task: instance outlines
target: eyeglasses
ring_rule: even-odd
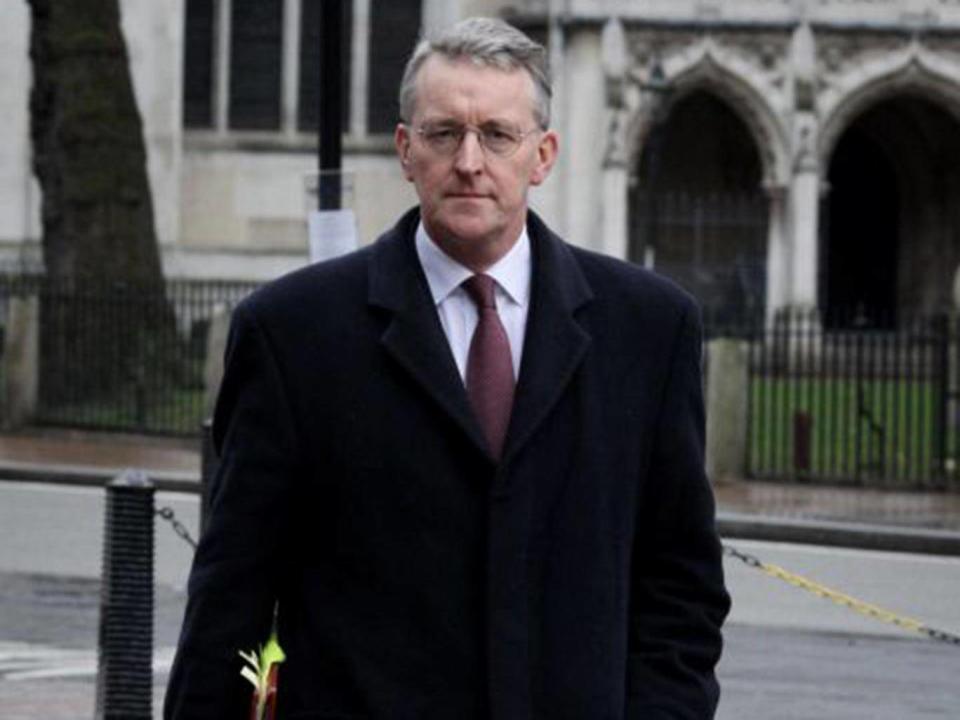
[[[487,123],[480,126],[446,123],[432,124],[428,122],[415,130],[428,147],[439,155],[451,156],[458,151],[468,131],[475,132],[482,148],[499,157],[509,157],[517,151],[527,137],[536,132],[538,128],[525,131],[499,123]]]

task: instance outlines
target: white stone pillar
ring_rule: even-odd
[[[230,56],[231,48],[232,0],[221,0],[215,6],[215,14],[214,23],[217,30],[214,34],[214,78],[213,82],[215,99],[214,104],[214,127],[221,135],[225,135],[228,129],[229,113]]]
[[[817,302],[818,240],[819,186],[819,176],[815,173],[804,172],[795,176],[792,183],[791,198],[793,228],[791,270],[791,291],[790,304],[796,306],[815,307]]]
[[[769,201],[766,272],[766,318],[768,327],[778,310],[789,304],[791,282],[790,271],[790,251],[787,232],[787,189],[780,185],[766,188]]]
[[[2,377],[0,411],[0,420],[5,428],[17,428],[29,422],[35,414],[38,396],[39,338],[39,302],[36,296],[24,298],[10,298],[7,322],[6,347],[0,362],[2,366]]]
[[[567,52],[565,60],[565,107],[556,110],[566,115],[566,139],[560,138],[565,151],[561,165],[563,198],[561,211],[564,215],[568,241],[582,246],[602,251],[604,243],[602,222],[603,192],[602,166],[608,134],[606,130],[608,112],[605,99],[605,80],[601,63],[600,25],[582,25],[567,31],[566,42]]]
[[[747,445],[749,380],[749,354],[748,345],[745,341],[726,338],[717,338],[708,343],[707,358],[708,377],[706,384],[706,468],[708,476],[716,485],[745,478]]]
[[[560,18],[556,11],[557,0],[550,0],[550,10],[548,20],[548,49],[553,88],[551,126],[558,133],[560,149],[558,159],[547,181],[532,193],[530,199],[531,205],[551,227],[556,232],[565,237],[569,235],[564,208],[566,197],[566,169],[568,148],[567,141],[565,77],[565,32]]]
[[[218,304],[211,317],[206,340],[206,355],[204,367],[204,418],[212,418],[223,375],[223,359],[227,344],[231,317],[231,313],[226,304]]]
[[[618,163],[605,166],[603,170],[602,211],[602,244],[598,249],[604,253],[622,259],[626,259],[628,250],[628,227],[627,218],[628,174],[626,166]]]
[[[601,50],[608,121],[606,129],[605,148],[602,167],[601,212],[602,235],[599,249],[606,254],[623,259],[627,259],[628,247],[628,172],[629,158],[626,136],[627,113],[624,108],[625,102],[624,92],[627,57],[625,33],[621,22],[616,18],[611,18],[605,24],[601,33]]]
[[[367,131],[367,100],[369,81],[369,64],[370,0],[354,0],[352,6],[353,10],[352,25],[351,72],[349,92],[350,114],[349,133],[356,137],[364,137]]]
[[[3,129],[0,139],[0,249],[13,255],[18,254],[20,243],[27,239],[35,239],[40,235],[37,187],[32,177],[29,114],[29,96],[32,79],[29,55],[30,23],[30,11],[27,3],[6,3],[4,10],[4,21],[0,26],[0,47],[5,48],[3,52],[4,62],[0,64],[0,125]]]
[[[283,0],[283,36],[281,63],[282,68],[281,73],[282,82],[281,95],[281,131],[289,137],[293,137],[297,132],[299,88],[300,83],[301,15],[301,0]]]
[[[815,151],[814,122],[811,118],[799,118],[793,177],[791,181],[789,205],[791,233],[790,284],[789,304],[798,307],[817,307],[818,239],[820,188],[819,167]]]
[[[818,245],[820,186],[816,111],[816,40],[807,18],[807,8],[805,2],[798,7],[801,20],[791,37],[790,52],[791,81],[789,85],[792,106],[795,111],[792,155],[793,163],[788,202],[790,251],[785,260],[789,273],[788,291],[783,304],[798,307],[812,308],[817,306]]]

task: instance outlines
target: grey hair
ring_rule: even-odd
[[[418,43],[405,67],[399,93],[400,114],[403,121],[409,122],[413,115],[416,102],[416,78],[424,62],[432,55],[440,55],[449,59],[467,59],[479,66],[495,68],[506,72],[521,69],[528,73],[535,87],[534,112],[536,120],[542,129],[548,129],[550,122],[551,81],[545,48],[514,27],[499,19],[478,17],[465,19],[439,34],[426,37]]]

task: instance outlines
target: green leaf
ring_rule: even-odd
[[[261,687],[265,688],[267,680],[271,667],[275,664],[282,663],[285,659],[285,654],[279,644],[275,630],[271,635],[266,644],[261,650],[259,661],[259,667]]]

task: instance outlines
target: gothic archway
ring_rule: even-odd
[[[821,257],[821,291],[827,324],[832,327],[894,327],[898,314],[928,312],[950,305],[954,274],[960,259],[960,122],[938,105],[920,95],[905,93],[878,102],[863,112],[838,136],[827,170],[828,192],[824,205]]]
[[[698,298],[709,318],[717,321],[763,315],[765,299],[768,201],[762,190],[763,166],[754,138],[745,123],[725,101],[708,90],[697,89],[676,100],[658,129],[649,134],[631,178],[629,216],[630,258],[674,279]]]

